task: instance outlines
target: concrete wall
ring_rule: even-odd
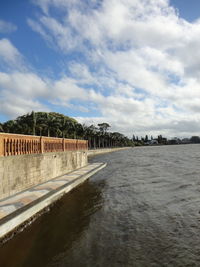
[[[84,166],[87,164],[87,151],[68,151],[66,152],[58,152],[39,154],[23,155],[3,157],[0,157],[0,199],[4,198],[24,190],[33,186],[44,182]]]

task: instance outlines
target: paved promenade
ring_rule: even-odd
[[[51,204],[58,199],[64,194],[68,192],[86,180],[92,175],[107,165],[103,163],[93,163],[65,175],[60,176],[51,180],[26,190],[10,197],[0,201],[0,238],[2,238],[7,234],[12,231],[17,227],[46,207]]]

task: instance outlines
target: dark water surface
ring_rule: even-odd
[[[94,157],[91,161],[107,162],[107,167],[95,175],[87,182],[63,198],[47,213],[42,216],[30,227],[0,248],[0,266],[7,267],[24,267],[67,266],[74,267],[85,266],[90,267],[97,266],[101,267],[134,266],[182,266],[200,266],[200,145],[185,145],[181,146],[147,147],[135,148]]]

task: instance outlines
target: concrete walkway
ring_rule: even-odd
[[[107,165],[103,163],[93,163],[65,175],[56,178],[39,185],[35,186],[17,194],[7,198],[0,201],[0,238],[2,238],[10,232],[35,215],[43,209],[51,204],[61,197],[64,194],[68,192],[77,186],[82,183],[95,173]]]

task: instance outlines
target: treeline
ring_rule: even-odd
[[[79,139],[83,139],[88,140],[89,148],[91,149],[111,147],[116,147],[131,146],[134,144],[132,140],[122,134],[118,132],[112,132],[108,131],[111,126],[107,123],[101,123],[97,126],[93,125],[88,126],[79,123],[74,119],[59,113],[51,112],[36,112],[32,112],[18,117],[14,120],[10,120],[4,123],[0,123],[0,131],[2,132],[20,134],[32,135],[54,137],[64,138]]]
[[[138,136],[133,135],[133,137],[132,139],[135,145],[168,145],[185,144],[189,144],[193,143],[194,144],[199,144],[200,142],[200,137],[198,136],[193,136],[189,138],[182,138],[174,137],[170,139],[166,139],[168,138],[161,136],[163,135],[159,135],[155,138],[154,139],[152,135],[149,139],[148,135],[145,135],[145,137],[141,137],[139,140]]]
[[[200,137],[198,136],[193,136],[190,138],[190,142],[193,143],[200,143]]]
[[[148,135],[142,136],[141,136],[139,140],[138,136],[133,135],[132,140],[133,142],[136,146],[141,145],[153,145],[157,144],[160,145],[164,145],[168,144],[168,142],[167,138],[163,137],[162,135],[158,135],[157,138],[153,138],[153,136],[151,136],[150,139]]]

